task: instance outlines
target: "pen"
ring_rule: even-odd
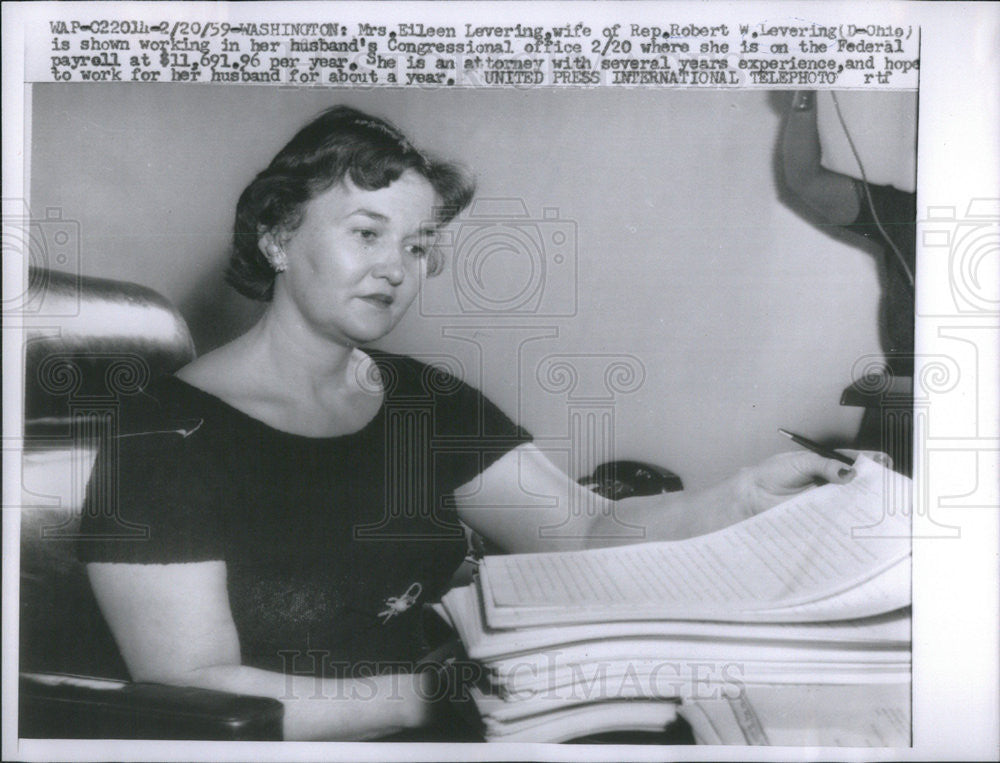
[[[789,438],[797,444],[813,452],[826,458],[834,459],[851,466],[854,466],[854,460],[849,457],[825,447],[809,439],[804,437],[779,428],[779,433]]]

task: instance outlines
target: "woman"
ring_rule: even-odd
[[[852,475],[839,464],[805,452],[776,457],[706,492],[621,501],[612,514],[599,502],[596,513],[569,510],[595,502],[547,460],[529,436],[473,388],[410,359],[360,348],[388,333],[406,312],[424,279],[442,266],[433,247],[434,232],[468,204],[473,190],[461,171],[420,154],[392,124],[349,108],[335,107],[301,130],[242,194],[237,212],[230,280],[242,293],[269,302],[263,317],[249,332],[153,385],[122,414],[117,463],[97,463],[89,491],[81,551],[94,591],[134,678],[276,697],[285,703],[285,739],[370,738],[421,725],[430,719],[428,673],[412,669],[421,652],[417,606],[438,596],[465,554],[464,525],[508,552],[585,547],[587,537],[613,537],[616,521],[642,527],[647,539],[686,537],[712,530],[756,513],[821,479],[846,482]],[[149,529],[143,542],[103,541],[98,538],[113,520]],[[112,476],[113,511],[99,505]],[[561,528],[557,538],[545,537],[540,528]]]

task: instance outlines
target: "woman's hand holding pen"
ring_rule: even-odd
[[[847,484],[855,475],[854,469],[840,461],[808,451],[795,451],[775,455],[754,466],[743,469],[739,474],[738,509],[744,518],[760,513],[786,500],[795,494],[821,483]],[[889,457],[882,453],[864,452],[867,457],[888,467],[892,465]],[[861,455],[860,451],[844,449],[837,451],[853,459]]]
[[[765,511],[801,492],[823,483],[846,484],[854,478],[854,469],[841,461],[805,450],[778,454],[756,465],[742,469],[733,476],[711,487],[650,496],[629,498],[618,501],[613,512],[602,513],[599,518],[605,525],[603,534],[595,534],[591,538],[610,537],[618,521],[645,529],[643,540],[680,540],[716,531]],[[888,457],[879,453],[864,453],[870,458],[885,465],[890,465]],[[862,452],[840,449],[840,454],[856,459]],[[591,540],[589,546],[610,545]],[[627,541],[619,537],[616,544]]]

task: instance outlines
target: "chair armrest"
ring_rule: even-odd
[[[23,738],[182,739],[241,740],[261,741],[282,739],[283,704],[277,699],[233,694],[206,689],[124,681],[51,673],[21,673],[19,683],[19,736]]]

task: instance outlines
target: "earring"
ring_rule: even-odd
[[[265,248],[266,256],[272,268],[277,272],[284,272],[287,268],[287,256],[282,248],[278,245],[274,243],[268,243]]]

